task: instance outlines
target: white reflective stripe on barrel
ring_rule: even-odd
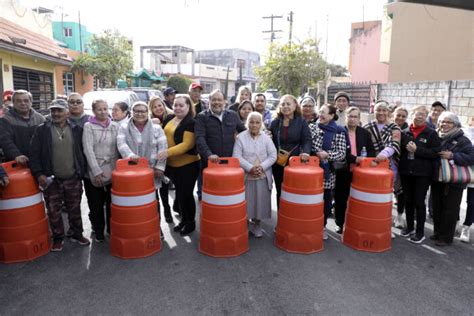
[[[240,194],[222,196],[209,194],[205,192],[202,192],[202,201],[203,201],[209,204],[223,206],[235,205],[241,203],[245,201],[245,192],[239,193]]]
[[[318,204],[323,202],[323,193],[318,194],[306,195],[296,194],[292,193],[282,190],[281,195],[281,199],[283,199],[289,202],[297,204],[303,204],[307,205],[314,204]]]
[[[360,191],[351,187],[350,196],[354,198],[365,202],[374,203],[388,203],[392,201],[392,193],[371,193]]]
[[[124,207],[133,206],[140,206],[145,205],[151,203],[156,200],[156,197],[155,192],[151,192],[151,193],[143,195],[137,196],[120,196],[112,194],[111,198],[112,202],[112,204],[114,204],[118,206],[126,206]]]
[[[42,194],[40,191],[39,193],[29,196],[21,198],[17,198],[11,199],[0,200],[0,210],[8,210],[22,208],[32,206],[42,202]]]

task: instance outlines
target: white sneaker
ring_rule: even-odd
[[[254,235],[257,238],[261,238],[263,235],[263,231],[260,224],[255,224]]]
[[[397,228],[402,228],[406,225],[404,225],[403,215],[401,214],[397,214],[394,222],[394,227]]]
[[[323,233],[323,240],[327,240],[328,238],[328,233],[326,228],[324,228]]]
[[[461,230],[460,241],[467,243],[469,243],[470,237],[470,226],[463,225]]]
[[[396,235],[392,230],[391,234],[391,238],[394,239],[396,238]]]

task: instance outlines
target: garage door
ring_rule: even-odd
[[[37,110],[46,110],[49,104],[54,97],[53,73],[42,72],[34,70],[16,67],[12,67],[13,71],[13,82],[14,90],[23,89],[29,91],[33,96],[33,108]]]

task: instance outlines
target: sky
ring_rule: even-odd
[[[383,7],[387,0],[242,0],[237,1],[215,0],[156,0],[152,1],[138,0],[124,2],[107,0],[89,0],[75,1],[53,0],[20,0],[21,4],[28,7],[42,6],[53,9],[59,17],[61,12],[66,15],[65,20],[76,20],[80,10],[81,22],[89,31],[96,33],[106,29],[117,29],[124,35],[133,39],[136,55],[141,45],[182,45],[196,50],[211,49],[238,48],[258,52],[265,59],[269,42],[269,34],[261,31],[270,30],[270,19],[263,19],[264,16],[277,15],[284,18],[274,19],[274,29],[283,31],[276,33],[276,42],[283,43],[289,41],[289,13],[293,10],[293,41],[301,41],[307,38],[317,38],[320,42],[320,50],[328,62],[348,66],[350,27],[352,22],[379,20],[383,15]]]

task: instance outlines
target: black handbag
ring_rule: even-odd
[[[332,161],[330,164],[331,169],[336,172],[347,171],[348,169],[348,165],[346,160],[342,161]]]

